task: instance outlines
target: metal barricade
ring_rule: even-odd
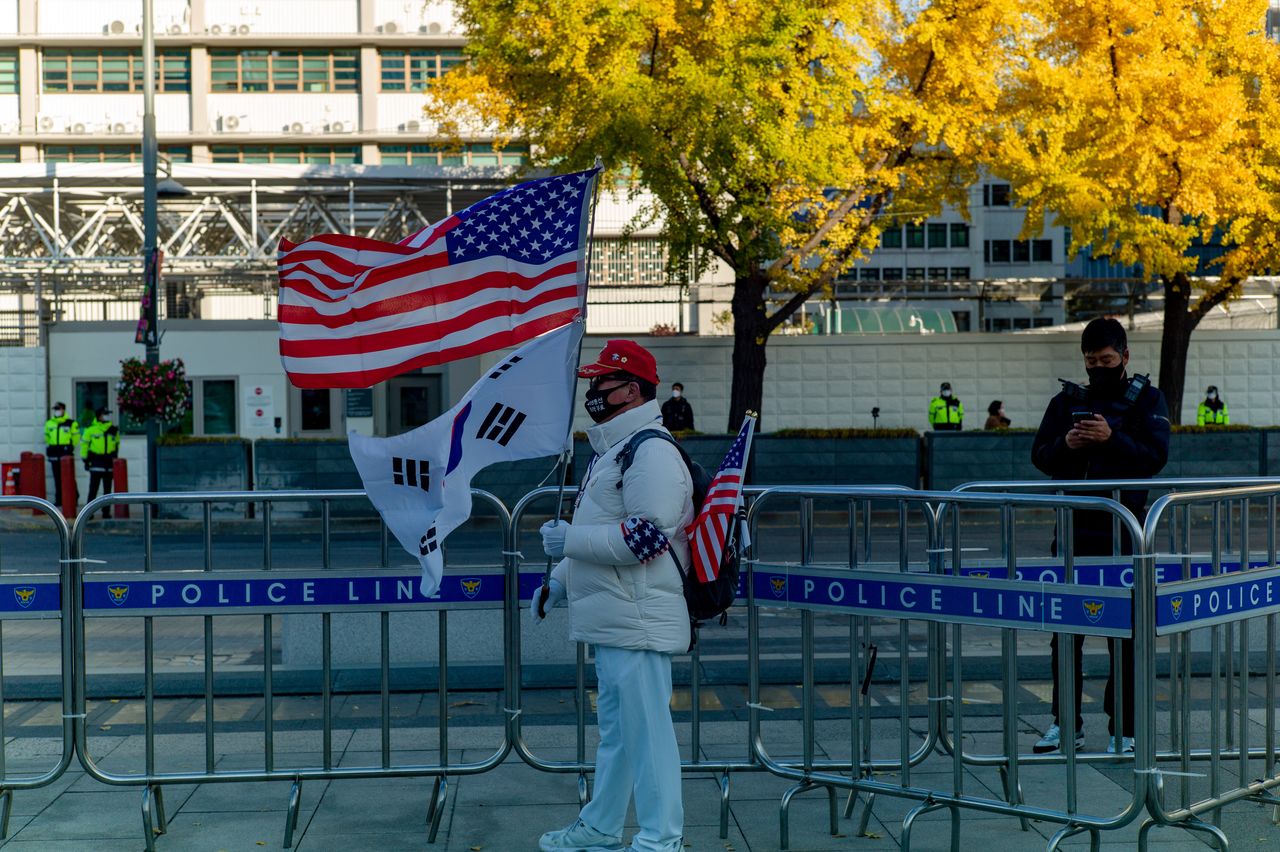
[[[0,496],[0,509],[26,509],[49,520],[57,540],[47,553],[36,560],[41,569],[35,572],[4,570],[0,561],[0,839],[7,838],[15,791],[35,789],[51,783],[64,773],[73,759],[73,673],[71,639],[71,595],[67,593],[72,568],[68,526],[57,508],[45,500],[27,496]],[[57,620],[59,628],[58,660],[60,747],[57,753],[49,756],[53,765],[32,769],[15,765],[8,752],[23,739],[13,736],[5,709],[4,629],[6,622],[18,624],[9,627],[10,642],[18,631],[17,641],[34,642],[46,637],[22,634],[29,632],[21,629]]]
[[[70,539],[74,570],[69,587],[74,599],[75,747],[87,774],[108,784],[143,786],[142,813],[147,849],[154,849],[154,836],[166,832],[162,790],[165,785],[221,782],[291,780],[283,846],[291,846],[298,819],[303,781],[385,777],[435,777],[428,809],[428,841],[433,843],[443,814],[449,776],[483,773],[503,762],[511,749],[502,726],[494,751],[476,762],[454,762],[449,755],[448,619],[450,610],[503,610],[509,598],[504,571],[496,565],[459,570],[448,566],[439,593],[429,599],[420,593],[418,567],[391,567],[387,531],[382,525],[377,568],[343,569],[332,565],[331,507],[338,501],[363,500],[364,492],[356,490],[318,490],[314,491],[112,494],[89,503],[76,519]],[[105,767],[93,754],[85,720],[87,705],[86,628],[92,620],[125,617],[143,619],[143,686],[145,751],[136,772]],[[155,618],[190,615],[203,619],[203,768],[165,772],[157,767]],[[231,615],[262,617],[262,763],[258,769],[224,769],[217,766],[215,666],[213,660],[215,619]],[[392,760],[390,613],[429,610],[437,613],[439,660],[435,685],[438,701],[437,762],[398,764]],[[277,695],[274,682],[273,619],[287,613],[318,613],[321,619],[320,646],[321,741],[317,765],[280,767],[275,747]],[[341,766],[333,744],[335,693],[331,620],[334,613],[376,613],[379,618],[379,752],[377,765]],[[87,569],[86,541],[89,520],[100,510],[119,503],[141,507],[143,547],[140,570]],[[215,568],[213,505],[227,503],[260,505],[261,568]],[[319,553],[312,568],[273,566],[273,509],[281,503],[319,503]],[[177,570],[156,568],[153,508],[176,503],[201,506],[199,563]],[[472,499],[484,504],[497,519],[497,542],[507,542],[511,517],[501,502],[490,493],[474,490]],[[510,620],[499,614],[504,630]]]
[[[514,619],[509,632],[513,643],[509,651],[512,701],[508,711],[511,718],[509,736],[513,749],[529,765],[544,772],[577,774],[580,804],[585,804],[591,796],[589,776],[596,768],[587,751],[588,710],[590,702],[587,686],[587,647],[577,642],[575,660],[575,755],[573,760],[552,760],[538,755],[523,735],[522,704],[523,677],[520,626],[520,612],[542,580],[546,566],[542,560],[530,560],[539,566],[534,571],[522,570],[525,559],[520,551],[522,522],[529,516],[552,517],[559,488],[545,487],[530,492],[513,508],[509,552],[509,589],[519,589],[519,598],[508,603]],[[682,764],[684,774],[709,774],[717,777],[720,790],[720,838],[727,838],[732,772],[759,771],[764,767],[754,760],[748,727],[744,726],[741,744],[742,757],[707,757],[704,753],[702,736],[705,687],[701,644],[696,644],[689,654],[689,754]],[[865,489],[870,496],[851,517],[848,533],[849,547],[865,559],[871,556],[871,500],[883,495],[908,492],[900,485]],[[849,771],[848,762],[824,761],[820,765],[833,771]],[[571,504],[576,497],[577,488],[565,488],[562,499]],[[748,503],[765,488],[749,487],[744,490]],[[750,652],[741,660],[747,669],[752,669]],[[738,593],[744,604],[747,591],[744,584]],[[707,628],[702,635],[706,638],[715,628]],[[863,535],[858,535],[860,518]]]
[[[797,782],[782,800],[780,832],[783,849],[788,845],[787,806],[792,794],[819,787],[867,793],[860,831],[864,831],[877,793],[921,801],[903,820],[902,844],[909,848],[912,826],[921,814],[946,807],[951,813],[951,848],[959,849],[959,815],[962,808],[1057,823],[1064,827],[1050,840],[1050,849],[1071,835],[1087,830],[1096,844],[1100,831],[1119,828],[1135,820],[1145,804],[1148,762],[1139,750],[1133,792],[1114,812],[1095,816],[1079,808],[1078,762],[1130,762],[1129,755],[1077,754],[1073,737],[1065,737],[1063,754],[1024,754],[1018,740],[1017,645],[1019,630],[1130,637],[1137,643],[1137,683],[1145,678],[1150,639],[1150,611],[1133,605],[1129,590],[1016,579],[1013,511],[1046,508],[1062,514],[1068,529],[1075,511],[1104,511],[1116,519],[1136,542],[1142,530],[1126,508],[1105,498],[1089,497],[908,492],[897,496],[904,521],[909,506],[919,508],[929,544],[927,558],[914,563],[905,558],[887,571],[855,565],[776,564],[751,556],[749,588],[753,660],[758,659],[756,630],[761,606],[800,610],[805,694],[811,693],[813,613],[830,612],[865,620],[865,652],[854,642],[851,684],[870,681],[877,654],[871,651],[878,621],[896,621],[899,680],[896,755],[876,756],[867,745],[874,719],[865,702],[854,702],[850,715],[850,753],[856,756],[857,770],[847,777],[824,770],[814,759],[812,700],[807,700],[802,736],[803,762],[797,766],[772,757],[760,734],[759,679],[753,665],[751,719],[755,756],[770,772]],[[1004,799],[964,791],[966,755],[952,745],[965,737],[964,624],[998,628],[1001,632],[1000,658],[1006,681],[1000,698],[1004,729],[991,764],[1000,770]],[[949,505],[995,509],[1001,513],[1008,572],[965,570],[964,545],[956,525],[947,544],[936,525]],[[910,621],[924,621],[929,653],[922,678],[929,732],[914,742],[908,724],[911,694]],[[1065,765],[1064,800],[1059,807],[1024,803],[1019,778],[1021,766]],[[753,519],[775,499],[863,499],[868,491],[857,488],[775,488],[764,492],[751,507]],[[950,757],[951,790],[912,784],[912,770],[935,749]],[[1073,651],[1069,641],[1059,658],[1063,719],[1075,718]],[[1153,580],[1145,556],[1134,557],[1135,588],[1148,592]],[[1074,577],[1073,553],[1069,544],[1057,569],[1061,579]],[[898,784],[872,777],[872,772],[899,772]],[[801,528],[809,526],[809,511],[801,511]],[[1140,741],[1151,736],[1147,730],[1136,731]]]
[[[1168,750],[1157,749],[1147,806],[1150,816],[1139,832],[1139,849],[1147,849],[1149,831],[1160,825],[1211,835],[1220,849],[1228,849],[1228,837],[1219,825],[1222,807],[1244,799],[1273,806],[1272,822],[1280,815],[1280,774],[1277,770],[1276,616],[1280,611],[1280,568],[1276,563],[1277,504],[1280,482],[1264,485],[1165,495],[1154,502],[1145,524],[1144,544],[1154,551],[1162,524],[1171,527],[1179,520],[1181,552],[1173,575],[1161,578],[1152,591],[1153,633],[1168,643],[1168,689],[1157,689],[1155,664],[1149,667],[1146,689],[1152,700],[1143,708],[1147,728],[1168,733]],[[1195,507],[1209,511],[1208,564],[1193,549],[1191,513]],[[1251,506],[1263,509],[1265,549],[1257,550],[1257,524],[1251,524]],[[1176,803],[1166,803],[1166,776],[1177,786]],[[1238,531],[1234,546],[1228,544],[1225,531],[1234,525]],[[1254,678],[1262,679],[1262,695],[1254,695]],[[1229,509],[1234,503],[1241,510],[1233,516]],[[1261,640],[1259,655],[1250,651]],[[1212,813],[1212,822],[1201,818]]]

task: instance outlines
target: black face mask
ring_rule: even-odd
[[[1122,363],[1113,367],[1093,367],[1085,368],[1090,380],[1090,388],[1103,393],[1112,393],[1117,391],[1122,383],[1126,366]]]
[[[619,385],[606,390],[601,390],[594,388],[589,388],[585,395],[584,408],[593,421],[598,424],[608,419],[619,410],[627,405],[626,401],[616,404],[607,402],[607,398],[616,391],[622,389],[626,385]]]

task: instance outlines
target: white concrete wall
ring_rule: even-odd
[[[20,120],[20,95],[16,94],[0,95],[0,128],[4,128],[4,132],[12,133],[17,130]]]
[[[0,461],[17,461],[22,451],[44,452],[43,424],[49,415],[45,395],[45,348],[1,347],[0,352],[0,399],[4,400],[0,408]]]
[[[207,107],[211,130],[216,130],[218,116],[234,115],[242,118],[237,134],[280,134],[294,122],[301,122],[306,130],[297,136],[297,144],[344,144],[341,137],[315,139],[314,134],[322,132],[325,125],[335,121],[342,121],[346,126],[355,127],[359,118],[359,95],[355,93],[212,93],[207,96]],[[241,144],[245,141],[228,139],[229,144],[233,141]]]
[[[18,14],[19,0],[10,0],[0,5],[0,34],[14,34],[18,33]]]
[[[124,35],[136,35],[140,28],[142,17],[142,4],[136,0],[38,0],[38,31],[43,34],[104,34],[112,20],[124,23]],[[153,0],[156,31],[164,34],[172,25],[187,29],[186,23],[189,19],[189,0]],[[10,0],[13,6],[17,5],[16,0]]]
[[[401,33],[418,33],[436,35],[460,34],[460,29],[457,23],[452,2],[447,0],[374,0],[374,27],[381,27],[388,23],[394,23]]]
[[[384,132],[404,132],[403,140],[397,139],[396,142],[408,145],[431,144],[430,139],[435,130],[435,123],[427,119],[422,113],[427,99],[422,92],[400,93],[378,93],[379,82],[374,82],[372,89],[376,93],[377,127],[363,129]],[[408,133],[404,130],[406,122],[418,121],[418,131]]]
[[[85,123],[87,132],[64,141],[70,144],[138,144],[113,137],[106,129],[109,125],[119,122],[131,125],[126,131],[134,136],[141,133],[142,121],[143,97],[141,93],[78,93],[56,94],[41,93],[38,97],[39,114],[50,115],[60,119],[55,125],[53,133],[63,133],[70,124]],[[162,94],[156,94],[156,119],[158,133],[186,134],[190,126],[190,96],[185,93]]]
[[[358,31],[358,4],[353,0],[205,0],[205,26],[220,25],[225,33],[230,26],[248,25],[253,33],[353,33]]]

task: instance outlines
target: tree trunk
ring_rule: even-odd
[[[1179,273],[1171,278],[1164,279],[1164,305],[1158,386],[1167,400],[1171,422],[1176,425],[1181,423],[1182,403],[1190,338],[1199,318],[1190,312],[1191,283],[1185,274]]]
[[[766,346],[769,330],[763,297],[767,281],[762,271],[736,281],[731,305],[734,324],[734,345],[732,357],[732,375],[730,404],[727,431],[732,434],[737,432],[747,411],[761,412],[763,397],[763,380],[766,363]]]

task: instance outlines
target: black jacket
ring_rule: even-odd
[[[1161,391],[1149,385],[1132,405],[1124,401],[1124,393],[1130,385],[1126,380],[1114,394],[1100,394],[1087,388],[1085,400],[1073,399],[1064,389],[1049,402],[1033,444],[1032,461],[1038,469],[1057,480],[1150,478],[1160,472],[1167,463],[1171,428],[1167,404]],[[1113,553],[1111,516],[1104,512],[1076,512],[1074,516],[1074,551],[1079,556],[1105,556]],[[1103,415],[1112,429],[1112,436],[1105,444],[1073,450],[1066,445],[1065,436],[1073,427],[1072,412],[1082,410]],[[1121,492],[1121,502],[1141,521],[1145,518],[1146,490]],[[1121,553],[1132,553],[1132,545],[1126,533],[1121,540]],[[1093,496],[1111,497],[1109,491],[1092,492]]]
[[[686,398],[669,398],[661,405],[662,425],[671,432],[694,429],[694,417],[692,407]]]

